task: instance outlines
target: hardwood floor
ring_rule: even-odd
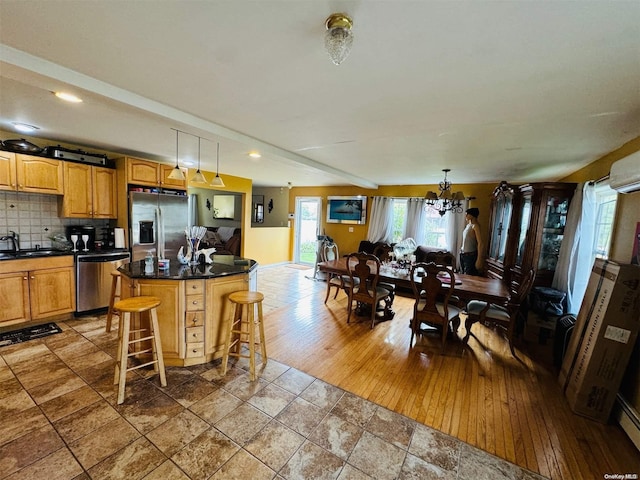
[[[312,280],[313,270],[285,265],[259,269],[258,289],[265,294],[265,326],[268,356],[519,465],[553,479],[603,479],[605,474],[640,473],[640,453],[617,424],[603,425],[571,413],[557,382],[557,373],[549,364],[549,353],[533,342],[516,342],[519,361],[511,355],[507,341],[499,331],[475,324],[468,348],[463,348],[460,339],[465,333],[462,325],[457,337],[448,339],[445,354],[440,354],[439,336],[419,337],[417,346],[409,348],[412,299],[397,296],[394,303],[395,319],[377,324],[373,331],[367,318],[357,317],[347,325],[346,298],[343,293],[323,304],[326,283]]]

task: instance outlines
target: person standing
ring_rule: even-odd
[[[462,246],[460,252],[460,262],[462,273],[479,276],[483,268],[483,256],[484,246],[478,221],[479,209],[474,207],[466,210],[465,219],[467,223],[463,232],[462,239]]]

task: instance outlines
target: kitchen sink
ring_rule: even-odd
[[[62,250],[46,249],[40,249],[36,250],[21,250],[16,252],[10,251],[0,252],[0,260],[19,259],[31,258],[46,257],[70,254],[70,252],[60,251]]]
[[[31,251],[20,251],[16,253],[17,258],[24,257],[32,257],[47,256],[54,255],[59,253],[59,251],[53,250],[35,250]]]

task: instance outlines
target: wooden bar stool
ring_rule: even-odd
[[[124,401],[125,386],[127,372],[153,364],[154,370],[160,374],[160,382],[163,387],[167,385],[156,308],[162,303],[157,297],[147,296],[138,296],[121,300],[113,306],[120,313],[119,330],[119,339],[114,378],[114,384],[118,384],[118,405]],[[149,329],[141,329],[131,330],[131,314],[139,314],[148,310],[150,314],[150,324]],[[152,360],[127,369],[127,361],[129,357],[152,352]],[[151,348],[144,350],[129,353],[129,345],[141,342],[151,340]],[[149,334],[138,338],[130,339],[130,335],[147,331]]]
[[[112,279],[110,295],[109,303],[106,322],[106,332],[110,332],[112,324],[112,318],[115,310],[114,307],[115,300],[116,298],[120,299],[120,293],[118,293],[118,284],[121,277],[121,273],[116,270],[111,272]]]
[[[228,320],[226,342],[222,361],[223,369],[223,375],[226,375],[228,359],[230,355],[240,358],[249,358],[250,372],[250,378],[252,381],[256,379],[255,370],[255,327],[258,326],[259,330],[260,341],[262,360],[262,365],[266,364],[267,360],[266,344],[263,325],[263,316],[262,303],[264,296],[262,293],[253,291],[239,291],[229,294],[228,299],[234,306],[233,317]],[[249,348],[249,355],[243,355],[241,352],[241,344],[248,344]],[[254,315],[254,312],[256,303],[258,313],[257,320]],[[243,306],[248,306],[245,316],[243,314]]]

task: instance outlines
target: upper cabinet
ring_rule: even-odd
[[[22,192],[35,193],[55,194],[59,195],[64,193],[63,170],[63,162],[59,160],[0,151],[0,190],[9,190]]]
[[[66,185],[73,185],[73,189],[69,187],[60,202],[60,216],[70,218],[117,218],[117,193],[116,170],[107,168],[76,163],[65,162],[64,169],[64,180]]]
[[[512,262],[513,252],[511,237],[513,218],[515,194],[513,186],[503,181],[498,186],[494,191],[491,202],[490,227],[490,236],[488,244],[488,252],[486,261],[488,275],[495,278],[502,278],[504,273]]]
[[[183,169],[185,180],[180,180],[170,179],[169,176],[174,167],[170,165],[162,164],[152,161],[128,157],[126,158],[127,168],[127,183],[131,184],[144,185],[156,187],[183,189],[187,189],[186,178],[187,170]]]
[[[550,286],[557,266],[560,249],[563,240],[569,206],[576,188],[576,183],[534,183],[521,186],[520,191],[522,196],[520,241],[517,259],[522,271],[532,268],[536,269],[536,276],[535,285]],[[526,234],[523,238],[522,232],[526,226]]]

